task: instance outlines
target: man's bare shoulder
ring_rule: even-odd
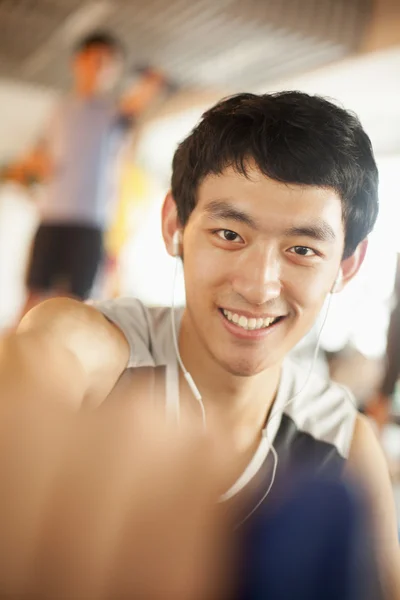
[[[45,301],[29,312],[20,323],[17,330],[17,335],[43,342],[55,352],[62,347],[72,354],[80,363],[91,382],[90,388],[99,398],[109,391],[124,369],[128,361],[129,355],[129,345],[123,333],[93,306],[69,298],[58,298]]]
[[[359,472],[360,467],[362,472],[366,474],[377,469],[386,473],[388,472],[388,467],[384,457],[384,454],[376,434],[368,418],[362,414],[358,414],[356,420],[353,435],[349,458],[349,469],[352,470],[355,466]]]
[[[359,415],[356,421],[348,464],[348,476],[360,483],[365,492],[374,531],[377,551],[382,574],[382,580],[387,590],[387,597],[392,598],[400,598],[400,553],[399,549],[395,506],[389,474],[388,466],[378,439],[368,419],[364,415]]]
[[[106,319],[104,315],[93,306],[70,298],[54,298],[46,301],[40,304],[29,312],[22,320],[17,329],[17,333],[26,333],[32,331],[39,331],[53,335],[60,336],[63,340],[76,339],[76,336],[83,337],[88,334],[97,338],[103,336],[109,337],[123,342],[123,336],[119,329]]]

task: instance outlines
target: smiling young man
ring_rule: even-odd
[[[181,358],[203,398],[209,428],[224,427],[229,451],[234,458],[235,472],[226,479],[227,498],[249,491],[248,512],[263,497],[271,482],[272,453],[268,449],[272,441],[279,458],[278,469],[308,466],[318,473],[355,473],[367,490],[383,579],[388,590],[398,590],[399,558],[393,497],[383,455],[368,423],[355,411],[348,391],[303,370],[285,357],[312,327],[331,292],[338,292],[355,276],[364,259],[368,237],[378,213],[378,174],[369,139],[354,115],[321,98],[296,92],[268,95],[242,94],[223,101],[205,113],[201,122],[180,145],[174,157],[171,192],[167,195],[162,212],[163,235],[168,253],[182,256],[187,299],[186,308],[174,312]],[[75,407],[134,399],[143,381],[153,380],[169,414],[176,417],[182,408],[200,412],[177,361],[169,310],[149,308],[134,299],[110,301],[94,307],[69,300],[53,300],[39,306],[24,319],[16,334],[5,340],[0,372],[1,394],[36,395],[58,398]]]

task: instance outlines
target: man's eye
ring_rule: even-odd
[[[300,256],[304,256],[306,257],[313,256],[317,255],[315,251],[308,247],[298,246],[292,247],[289,251]]]
[[[239,242],[243,241],[241,237],[236,233],[235,232],[230,230],[223,229],[215,232],[219,237],[225,241],[232,242]]]

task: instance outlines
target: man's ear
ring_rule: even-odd
[[[176,256],[175,244],[174,240],[176,240],[176,233],[180,231],[182,228],[179,221],[176,204],[171,192],[169,191],[164,201],[162,208],[162,233],[167,252],[172,256]]]
[[[346,286],[355,276],[357,274],[363,263],[365,258],[368,246],[368,240],[364,239],[357,247],[354,253],[346,259],[342,260],[339,273],[332,289],[332,293],[337,293],[343,290]]]

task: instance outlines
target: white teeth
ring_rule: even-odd
[[[238,325],[246,329],[247,329],[248,321],[248,320],[244,315],[240,316],[238,323]]]
[[[223,313],[228,320],[236,324],[242,328],[248,330],[252,330],[264,328],[269,327],[277,319],[270,317],[264,318],[248,318],[242,315],[239,315],[230,311],[223,309]]]
[[[248,322],[247,324],[248,328],[252,330],[256,328],[257,321],[258,320],[254,318],[250,318],[249,320],[248,318]]]

